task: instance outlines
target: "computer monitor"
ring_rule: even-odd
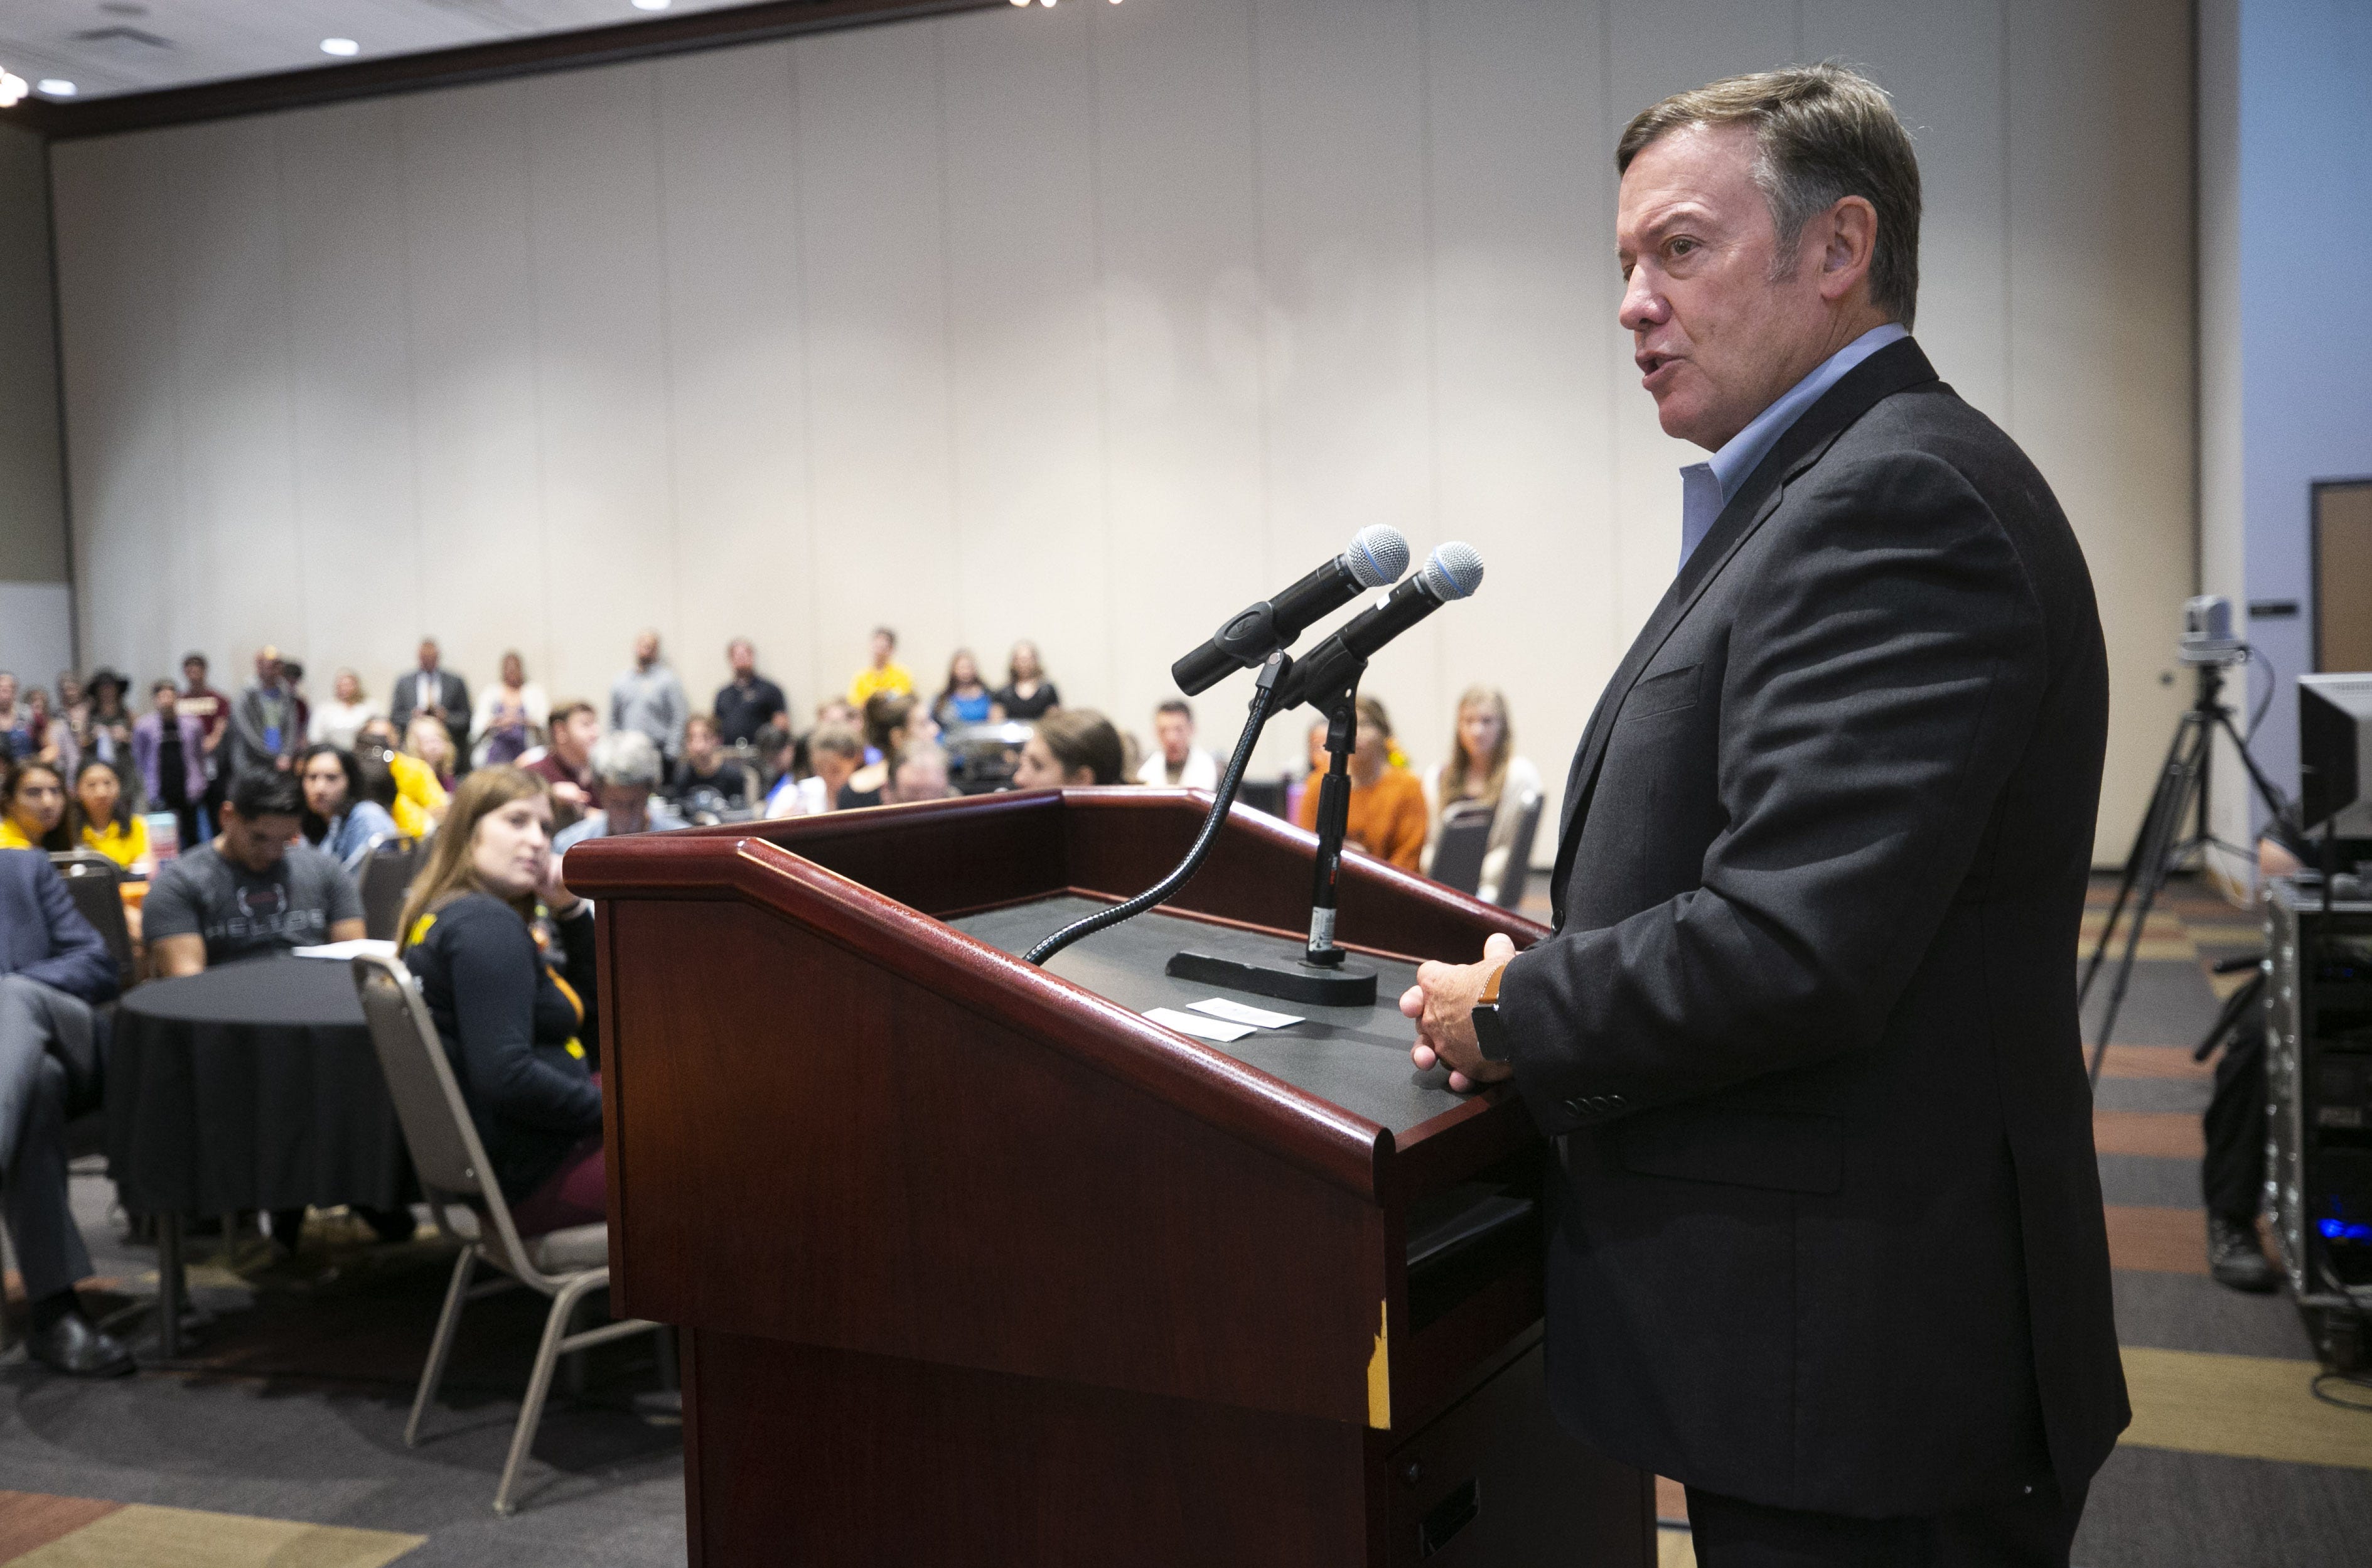
[[[2318,839],[2328,830],[2343,842],[2372,840],[2372,672],[2302,675],[2298,681],[2302,820],[2308,834]]]

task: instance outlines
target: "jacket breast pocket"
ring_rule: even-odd
[[[1842,1181],[1842,1123],[1838,1118],[1808,1113],[1672,1109],[1621,1123],[1615,1139],[1618,1156],[1624,1169],[1639,1175],[1814,1194],[1836,1192]]]
[[[1693,707],[1699,700],[1698,686],[1701,665],[1693,664],[1651,676],[1635,683],[1623,703],[1621,716],[1626,720]]]

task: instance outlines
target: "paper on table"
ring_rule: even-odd
[[[1188,1035],[1219,1043],[1230,1043],[1254,1032],[1252,1027],[1227,1023],[1195,1014],[1160,1007],[1146,1010],[1144,1016],[1151,1020]]]
[[[1304,1017],[1268,1011],[1222,998],[1213,998],[1188,1004],[1192,1009],[1233,1023],[1250,1025],[1262,1028],[1281,1028],[1306,1021]]]
[[[397,955],[397,944],[390,940],[358,938],[340,942],[296,947],[293,951],[296,957],[345,961],[362,954],[391,958]]]

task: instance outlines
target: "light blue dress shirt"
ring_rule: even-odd
[[[1716,521],[1725,506],[1783,435],[1843,377],[1876,352],[1910,335],[1900,323],[1889,323],[1867,331],[1837,352],[1768,407],[1707,460],[1682,468],[1682,536],[1680,564],[1682,568]]]

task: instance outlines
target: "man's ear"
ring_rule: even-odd
[[[1842,300],[1867,277],[1877,237],[1878,220],[1872,203],[1857,195],[1841,198],[1815,225],[1821,239],[1820,289],[1825,300]]]

